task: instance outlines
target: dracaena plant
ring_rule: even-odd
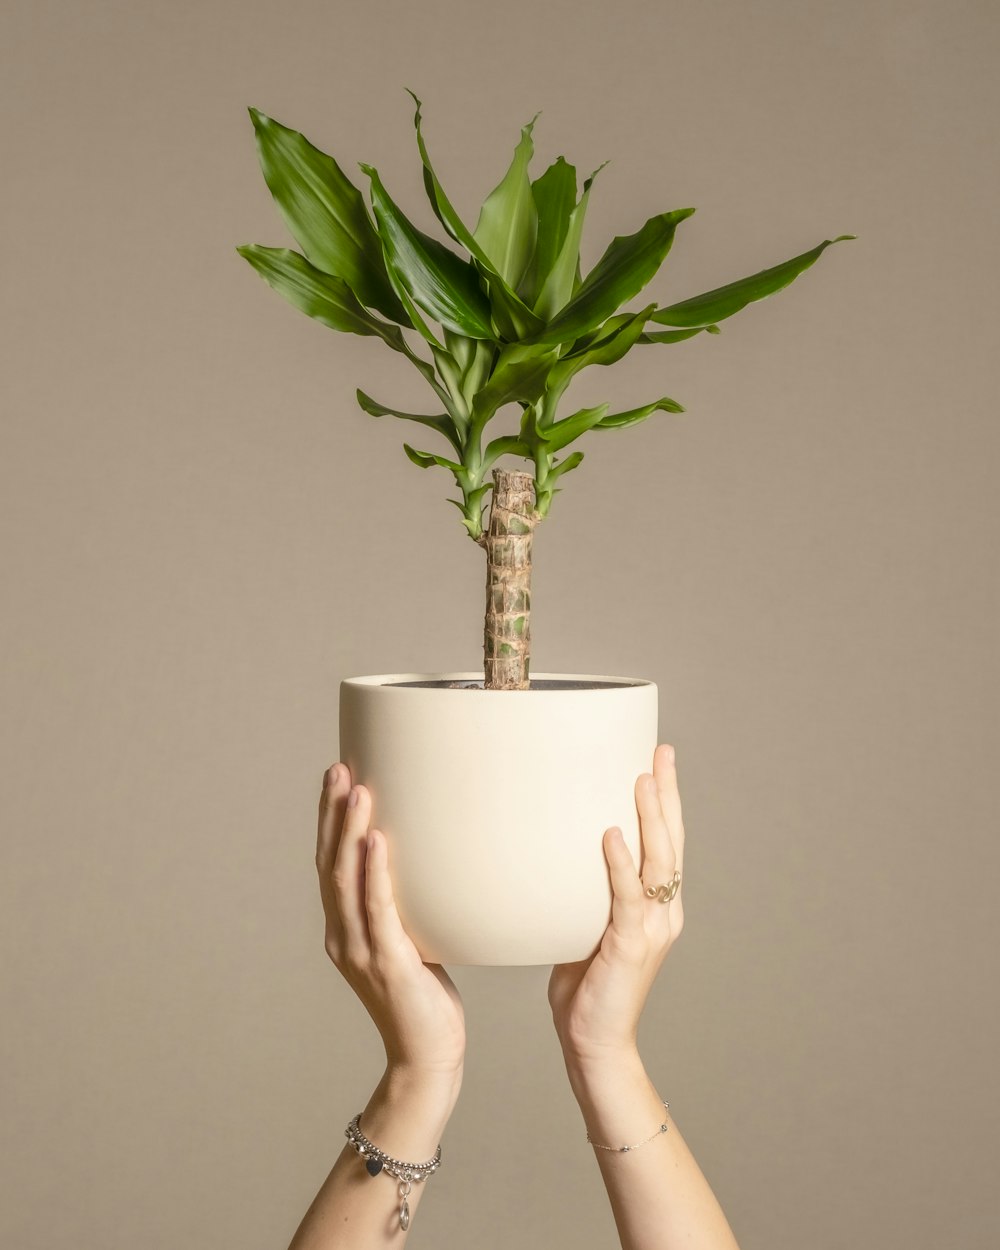
[[[320,151],[301,134],[251,108],[263,178],[301,251],[250,244],[236,249],[270,285],[300,310],[334,330],[376,337],[411,362],[428,384],[443,411],[424,414],[401,411],[358,389],[358,405],[371,416],[394,416],[432,429],[449,444],[448,454],[403,445],[408,458],[421,468],[439,466],[453,475],[462,498],[452,500],[471,539],[486,548],[488,568],[484,655],[485,689],[525,689],[529,686],[531,541],[533,528],[548,514],[562,478],[582,463],[583,451],[564,452],[587,432],[624,429],[661,412],[682,413],[683,407],[668,395],[620,412],[608,402],[563,413],[565,392],[583,368],[616,364],[634,347],[658,347],[719,330],[718,322],[788,285],[834,243],[854,236],[826,240],[790,260],[702,294],[662,307],[655,301],[625,310],[654,278],[671,247],[677,227],[696,210],[688,207],[657,214],[634,233],[615,237],[586,276],[580,270],[581,235],[596,171],[578,187],[576,170],[561,156],[534,180],[530,176],[535,118],[523,128],[508,170],[487,197],[472,230],[459,218],[432,165],[421,127],[421,102],[414,96],[417,146],[430,205],[451,244],[420,231],[394,202],[373,166],[360,164],[369,184],[370,206],[334,158]],[[518,428],[487,438],[489,423],[508,408],[520,417]],[[502,455],[530,460],[533,472],[509,471],[496,465]],[[484,528],[485,495],[492,489],[488,526]]]

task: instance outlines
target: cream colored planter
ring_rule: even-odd
[[[620,826],[638,867],[640,840],[633,788],[639,773],[650,771],[657,739],[657,688],[651,681],[587,675],[533,674],[529,691],[486,691],[480,673],[388,674],[344,679],[340,696],[340,758],[373,795],[373,823],[389,840],[391,872],[400,916],[425,961],[469,965],[532,965],[578,961],[595,952],[609,920],[612,896],[601,838],[610,825]]]

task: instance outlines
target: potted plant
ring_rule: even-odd
[[[633,234],[616,237],[586,276],[580,271],[580,240],[596,170],[578,189],[576,170],[561,156],[534,180],[529,176],[534,120],[522,129],[510,166],[483,203],[474,231],[460,219],[437,177],[422,134],[420,101],[414,96],[417,145],[429,204],[451,244],[420,231],[394,202],[374,167],[360,165],[369,183],[370,207],[335,159],[257,109],[250,109],[263,176],[300,251],[251,245],[236,249],[270,285],[300,310],[334,330],[378,338],[416,367],[437,400],[430,414],[403,412],[358,389],[361,410],[422,425],[442,440],[433,451],[402,445],[414,465],[446,469],[458,486],[457,506],[467,538],[485,548],[487,575],[483,673],[389,673],[343,680],[340,698],[340,757],[372,794],[374,821],[390,840],[392,873],[400,915],[426,961],[463,964],[545,964],[583,960],[595,950],[609,919],[611,893],[600,840],[607,826],[619,825],[638,865],[639,833],[632,786],[649,767],[657,740],[657,690],[649,680],[582,674],[530,674],[531,542],[567,475],[583,462],[584,452],[565,450],[588,432],[626,429],[659,412],[680,413],[684,408],[668,395],[623,412],[606,403],[564,413],[566,391],[581,369],[618,363],[634,347],[660,347],[719,330],[717,323],[791,283],[843,234],[772,268],[663,308],[653,301],[625,310],[655,277],[691,207],[657,214]],[[491,421],[511,410],[517,427],[488,438]],[[502,456],[531,461],[531,472],[499,466]]]

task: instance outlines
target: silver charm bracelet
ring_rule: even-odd
[[[597,1143],[592,1140],[588,1130],[587,1137],[587,1141],[594,1146],[598,1148],[613,1152],[629,1152],[636,1149],[668,1131],[668,1124],[664,1121],[656,1132],[642,1142],[635,1145],[627,1145],[619,1147],[608,1146]],[[663,1104],[665,1110],[669,1110],[669,1104],[664,1101]]]
[[[360,1111],[351,1121],[344,1133],[358,1154],[366,1159],[366,1169],[373,1178],[383,1171],[398,1181],[398,1194],[400,1201],[399,1220],[401,1230],[407,1230],[410,1222],[410,1213],[407,1199],[413,1183],[422,1181],[438,1169],[441,1162],[441,1147],[439,1143],[434,1159],[427,1162],[416,1164],[403,1162],[387,1155],[367,1139],[361,1131],[359,1125],[361,1115]]]

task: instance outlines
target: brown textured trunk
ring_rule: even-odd
[[[490,516],[487,531],[480,540],[487,552],[487,599],[484,641],[484,689],[525,690],[529,688],[532,531],[540,518],[535,509],[534,480],[532,474],[495,468]]]

